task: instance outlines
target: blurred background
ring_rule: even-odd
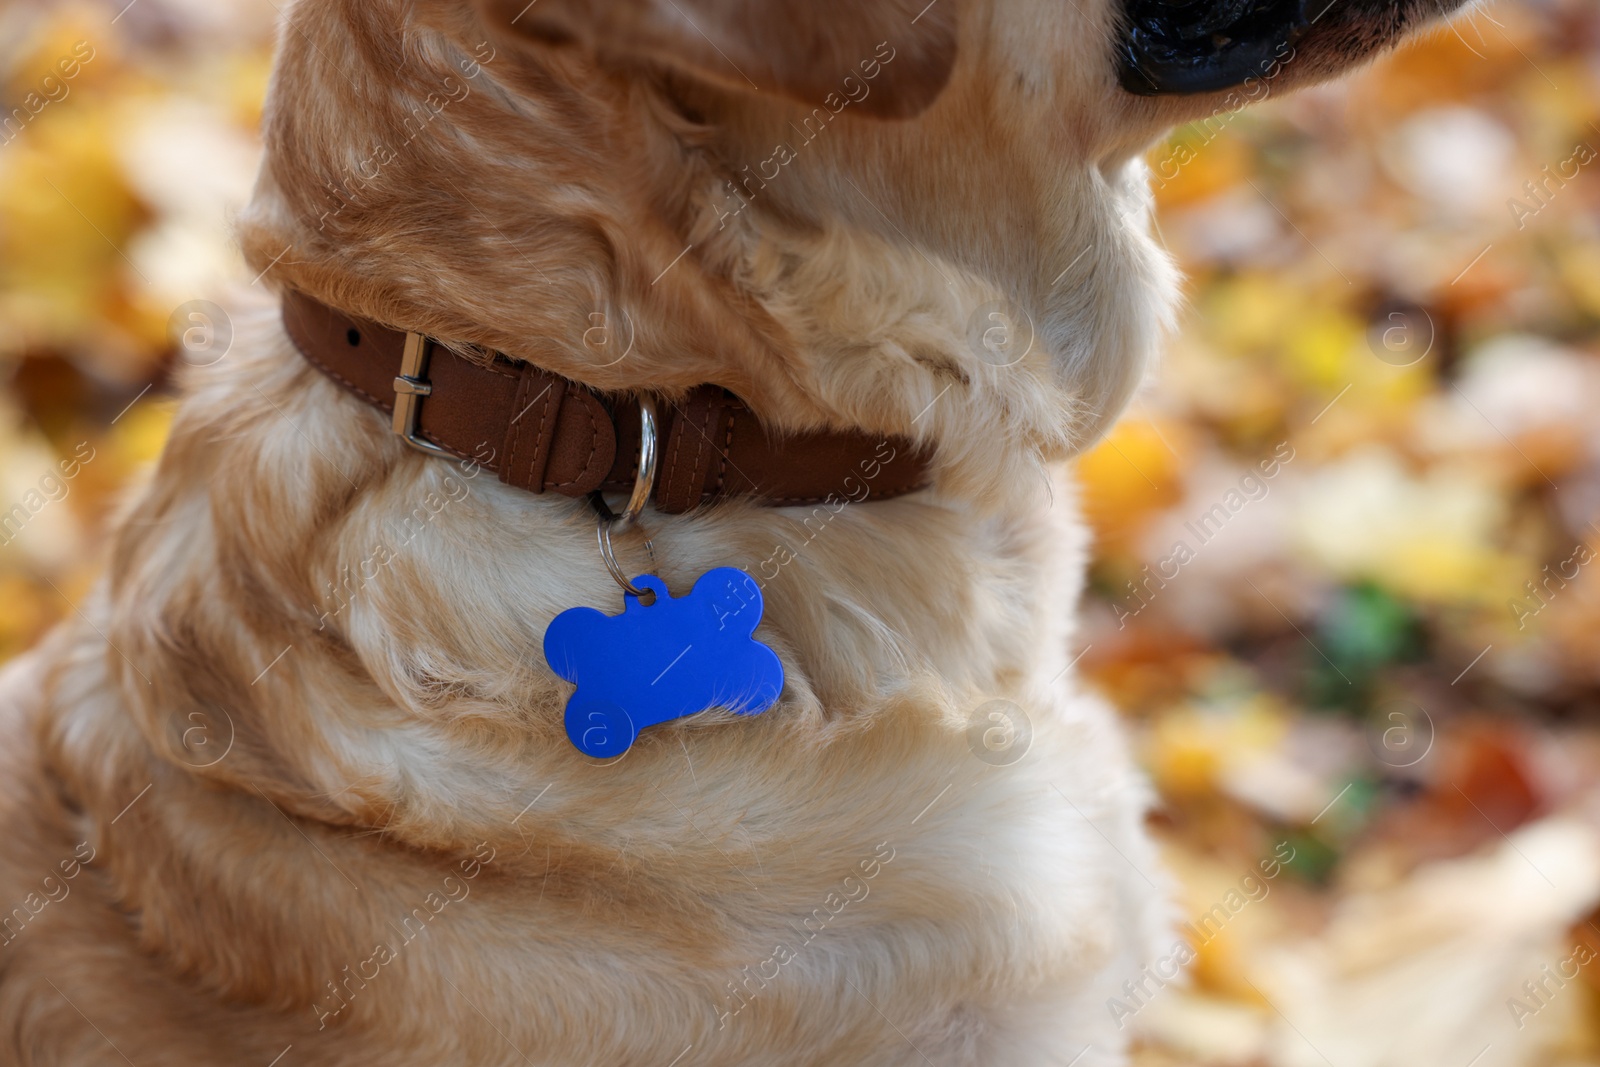
[[[1158,376],[1108,440],[1079,463],[1097,546],[1079,666],[1122,710],[1162,802],[1154,818],[1198,960],[1186,989],[1144,975],[1107,1008],[1139,1035],[1142,1062],[1343,1067],[1600,1064],[1600,565],[1600,194],[1600,8],[1588,0],[1494,2],[1345,82],[1191,125],[1151,152],[1161,236],[1188,274],[1188,305]],[[164,441],[177,311],[251,279],[229,241],[229,219],[249,195],[276,13],[273,1],[118,0],[0,6],[0,509],[0,659],[25,650],[86,591],[108,515]]]

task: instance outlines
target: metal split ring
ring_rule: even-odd
[[[642,395],[639,400],[640,420],[640,438],[639,455],[635,481],[629,499],[622,512],[614,513],[599,490],[591,493],[589,499],[598,516],[597,537],[601,556],[609,573],[626,594],[649,601],[655,597],[653,591],[636,587],[616,560],[612,544],[613,534],[631,529],[646,505],[654,489],[658,456],[657,410],[654,398]]]

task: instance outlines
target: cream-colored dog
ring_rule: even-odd
[[[1124,1062],[1127,1033],[1106,1001],[1172,947],[1162,879],[1140,823],[1148,797],[1106,706],[1082,692],[1070,667],[1084,537],[1060,463],[1103,431],[1133,391],[1170,313],[1175,273],[1149,236],[1142,150],[1170,125],[1339,71],[1450,4],[1443,0],[856,0],[301,0],[287,13],[266,116],[266,158],[241,239],[265,286],[431,338],[482,363],[495,351],[613,395],[676,399],[708,382],[742,397],[772,435],[847,430],[914,441],[932,457],[929,489],[818,511],[735,497],[674,515],[649,510],[615,548],[629,573],[655,572],[678,594],[714,566],[742,567],[763,586],[762,640],[779,653],[787,679],[777,706],[749,718],[715,710],[649,728],[619,760],[585,758],[562,731],[570,684],[546,667],[540,641],[553,616],[574,605],[621,610],[585,501],[503,485],[479,465],[408,450],[383,415],[312,366],[285,336],[276,298],[232,307],[232,349],[188,378],[165,457],[116,527],[106,577],[72,620],[4,675],[0,754],[0,1047],[8,1064],[337,1065],[1104,1065]]]

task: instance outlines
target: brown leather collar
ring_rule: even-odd
[[[537,493],[549,490],[576,498],[597,490],[632,491],[638,466],[640,427],[637,405],[498,354],[487,364],[466,359],[422,337],[408,338],[408,333],[347,315],[291,289],[284,296],[281,315],[289,337],[308,362],[367,402],[393,414],[399,397],[401,411],[394,428],[420,447],[475,460],[508,484]],[[773,439],[739,398],[717,385],[695,387],[683,402],[661,407],[661,450],[653,502],[659,511],[678,514],[721,497],[743,496],[763,505],[780,506],[887,499],[924,488],[929,482],[929,457],[907,439],[854,432],[810,432]]]

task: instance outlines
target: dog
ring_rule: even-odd
[[[1108,1065],[1126,1062],[1128,1030],[1107,1002],[1173,945],[1168,887],[1141,821],[1151,799],[1109,709],[1075,681],[1071,631],[1086,549],[1066,462],[1104,431],[1132,394],[1173,314],[1175,270],[1151,236],[1143,150],[1173,124],[1338,74],[1454,6],[1451,0],[856,0],[301,0],[286,11],[264,120],[266,157],[238,235],[260,281],[230,305],[232,347],[188,371],[166,452],[117,518],[103,578],[68,622],[4,673],[0,789],[0,1046],[16,1064]],[[740,571],[783,679],[773,706],[679,712],[586,755],[568,728],[573,685],[540,650],[554,618],[571,608],[651,610],[646,591],[675,601],[718,567]],[[552,388],[594,428],[582,474],[551,485],[518,466],[551,461]],[[838,486],[801,506],[768,491],[721,442],[738,420],[774,482],[814,475],[836,445]],[[504,377],[507,436],[469,440],[488,408],[452,397],[446,374]],[[565,486],[627,492],[630,479],[655,504],[617,514]],[[315,350],[340,339],[396,346],[335,368]],[[600,672],[635,670],[645,651],[626,642],[604,648]],[[428,437],[452,409],[467,428],[450,448]]]

